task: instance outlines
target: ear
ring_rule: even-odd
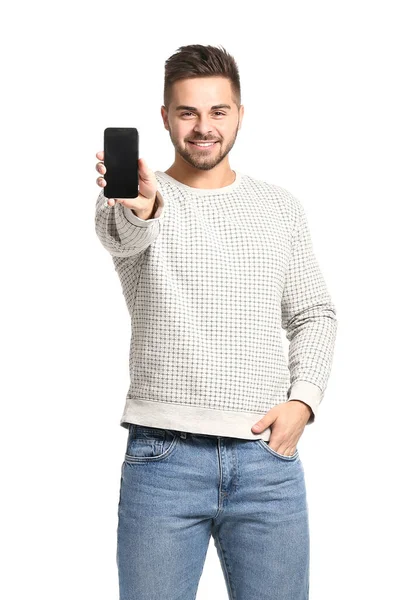
[[[242,129],[241,128],[244,114],[244,105],[240,105],[239,112],[239,121],[238,130]]]
[[[169,130],[168,125],[168,115],[166,107],[163,104],[161,107],[161,115],[163,120],[164,126],[166,130]]]

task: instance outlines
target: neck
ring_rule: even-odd
[[[227,163],[223,165],[221,163],[212,169],[206,170],[196,169],[184,161],[183,160],[181,165],[176,159],[172,166],[164,172],[165,173],[187,186],[203,189],[216,189],[230,185],[234,182],[236,177],[235,173],[231,168],[227,161]]]

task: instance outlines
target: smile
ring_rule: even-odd
[[[197,147],[205,148],[209,148],[214,146],[217,142],[206,142],[202,143],[190,142],[188,143],[192,144]]]

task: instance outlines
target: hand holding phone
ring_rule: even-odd
[[[137,158],[136,165],[133,165],[130,161],[130,169],[135,169],[138,174],[138,196],[128,198],[115,197],[110,197],[104,188],[104,194],[108,199],[109,206],[114,206],[115,202],[122,204],[128,208],[132,209],[137,216],[143,219],[148,218],[152,212],[155,202],[157,190],[157,181],[154,173],[142,158]],[[101,161],[96,164],[96,169],[102,176],[108,172],[105,163],[105,154],[103,150],[96,153],[96,157]],[[99,187],[106,188],[108,181],[103,177],[97,177],[96,182]],[[131,154],[126,152],[122,157],[122,150],[120,150],[121,158],[125,166],[125,154],[131,159]],[[112,143],[112,152],[116,151],[119,157],[119,152]]]
[[[144,160],[142,158],[138,159],[139,171],[139,195],[135,198],[108,198],[108,204],[113,207],[116,201],[117,202],[133,210],[139,217],[139,213],[148,212],[152,211],[157,191],[157,181],[154,172],[149,168]],[[98,162],[96,165],[96,170],[102,175],[106,175],[106,168],[103,162]],[[108,184],[103,176],[97,178],[96,182],[98,186],[104,188]],[[104,161],[104,151],[98,151],[95,156],[101,161]]]

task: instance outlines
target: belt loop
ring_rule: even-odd
[[[180,434],[180,436],[182,439],[186,439],[187,437],[187,433],[183,431],[181,431]]]

